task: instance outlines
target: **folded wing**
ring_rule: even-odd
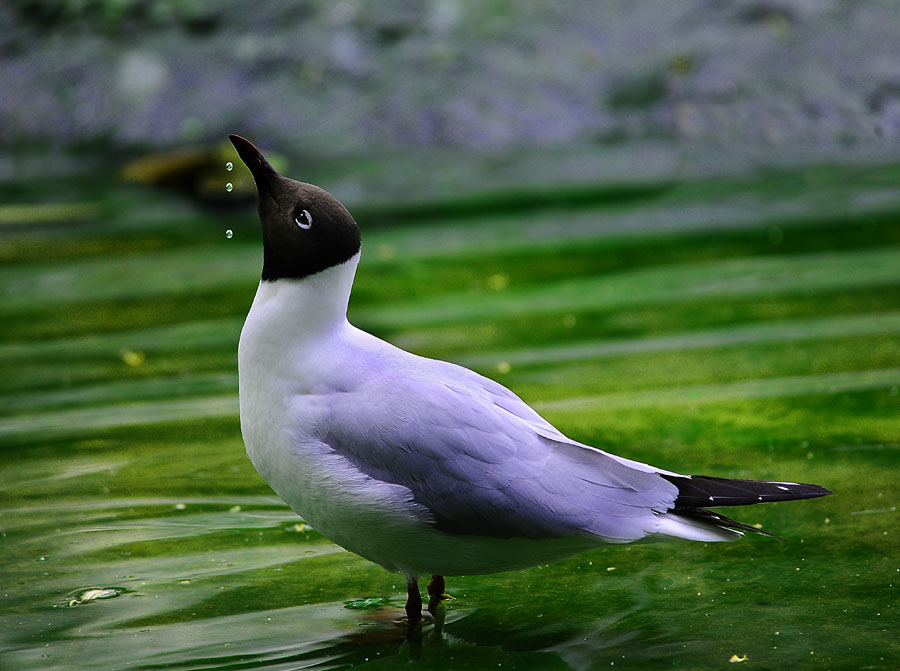
[[[406,371],[394,376],[379,376],[377,389],[364,387],[344,394],[328,408],[319,439],[369,477],[408,488],[414,501],[427,509],[436,528],[448,533],[507,538],[556,538],[581,535],[612,543],[630,542],[655,534],[704,541],[731,540],[756,529],[704,509],[711,507],[811,498],[832,493],[816,485],[681,475],[613,455],[568,439],[507,388],[464,368],[433,361],[440,370]]]
[[[370,477],[409,488],[415,501],[429,509],[436,528],[449,533],[497,537],[552,538],[586,534],[610,542],[629,542],[657,531],[657,517],[673,507],[679,489],[645,464],[641,470],[616,457],[568,440],[507,389],[464,369],[454,369],[455,375],[426,376],[405,375],[380,379],[378,390],[364,388],[344,395],[327,412],[328,420],[321,428],[320,439]]]

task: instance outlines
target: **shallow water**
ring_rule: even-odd
[[[817,482],[837,491],[829,498],[731,511],[735,517],[787,539],[756,537],[725,545],[678,543],[606,548],[523,572],[448,579],[450,600],[417,640],[407,640],[400,618],[406,593],[401,579],[330,544],[276,499],[244,457],[236,413],[236,340],[255,288],[260,254],[252,210],[211,214],[171,196],[116,186],[64,185],[103,212],[62,225],[7,226],[2,234],[0,378],[0,548],[0,666],[13,669],[266,669],[384,667],[412,659],[422,668],[596,669],[603,668],[751,668],[894,669],[900,667],[900,550],[897,477],[900,460],[900,199],[894,166],[871,166],[669,184],[645,198],[564,204],[559,198],[529,212],[470,208],[428,219],[427,209],[368,228],[350,319],[417,353],[463,362],[513,388],[570,436],[675,471]]]

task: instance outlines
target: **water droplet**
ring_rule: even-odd
[[[233,163],[229,161],[225,165],[226,170],[228,171],[232,171],[234,166],[233,167]]]
[[[226,182],[225,188],[227,192],[231,192],[233,189],[233,184],[229,182],[227,184]]]
[[[230,240],[233,236],[233,232],[231,229],[227,229],[225,233],[225,237]]]

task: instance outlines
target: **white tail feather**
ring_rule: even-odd
[[[720,527],[710,523],[681,516],[674,512],[668,512],[658,516],[658,526],[656,534],[695,541],[710,542],[733,541],[743,536],[743,532],[736,530]]]

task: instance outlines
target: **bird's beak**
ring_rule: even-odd
[[[248,140],[236,134],[230,134],[229,138],[241,159],[249,169],[254,178],[261,202],[266,195],[272,196],[275,185],[280,178],[280,176],[269,163],[259,149]]]

